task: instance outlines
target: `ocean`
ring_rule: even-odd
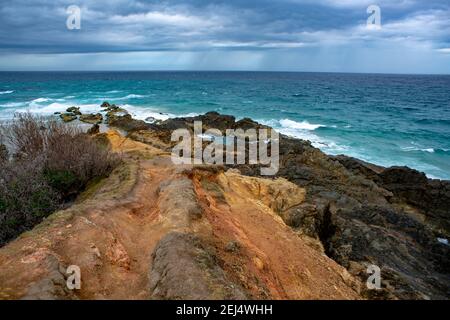
[[[0,72],[0,120],[11,119],[15,113],[28,111],[48,116],[71,106],[79,106],[83,112],[100,111],[100,104],[105,101],[121,105],[137,118],[145,120],[150,117],[161,119],[179,116],[189,116],[212,111],[233,115],[238,118],[249,117],[277,129],[282,133],[311,141],[314,146],[329,154],[344,154],[384,166],[406,165],[424,172],[431,178],[450,179],[450,76],[424,75],[389,75],[367,74],[254,72]]]

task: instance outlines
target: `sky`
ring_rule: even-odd
[[[38,71],[45,70],[230,70],[405,73],[450,74],[450,0],[197,0],[168,0],[164,1],[136,0],[0,0],[0,70]],[[367,24],[367,19],[373,14],[366,11],[371,4],[380,7],[381,23],[379,27]],[[80,28],[67,28],[67,21],[75,23],[68,6],[77,6],[80,10]]]

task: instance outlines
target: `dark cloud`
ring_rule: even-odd
[[[295,52],[301,51],[307,54],[318,53],[329,47],[333,53],[340,48],[345,51],[362,49],[375,46],[386,50],[399,45],[406,46],[410,51],[427,49],[430,53],[447,54],[450,44],[450,5],[448,0],[421,1],[417,0],[217,0],[175,0],[169,1],[113,0],[80,1],[72,0],[2,0],[0,4],[0,55],[23,54],[48,54],[126,52],[170,52],[252,51],[256,52],[277,50]],[[374,31],[364,27],[367,18],[366,7],[375,1],[382,9],[382,29]],[[66,25],[68,5],[78,5],[81,9],[81,30],[67,30]]]

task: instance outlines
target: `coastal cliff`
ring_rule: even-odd
[[[427,179],[423,174],[405,167],[384,168],[344,156],[328,156],[306,141],[280,135],[280,169],[274,178],[260,177],[260,165],[174,165],[170,158],[172,130],[182,128],[192,130],[194,121],[202,121],[204,129],[244,129],[265,127],[248,118],[236,121],[234,117],[211,112],[197,117],[179,118],[150,123],[133,119],[125,110],[105,104],[105,118],[110,128],[120,129],[123,134],[111,129],[101,134],[97,128],[91,131],[94,138],[123,154],[123,163],[107,178],[90,187],[67,209],[53,214],[36,227],[0,249],[0,298],[9,299],[317,299],[448,299],[450,295],[450,248],[446,242],[450,235],[450,182]],[[82,288],[72,291],[66,288],[66,267],[77,264],[81,270]],[[371,264],[381,268],[381,290],[368,290],[365,284],[368,275],[366,271]],[[103,121],[103,116],[84,117],[97,123]]]

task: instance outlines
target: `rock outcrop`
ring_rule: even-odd
[[[77,119],[77,115],[74,114],[70,112],[66,112],[68,113],[64,113],[60,114],[60,117],[63,122],[69,122],[73,121]]]
[[[367,298],[409,299],[450,298],[450,270],[449,265],[450,247],[437,238],[449,239],[448,225],[450,218],[449,182],[427,179],[424,174],[408,168],[402,167],[383,168],[360,160],[344,156],[329,156],[312,146],[309,142],[280,135],[280,169],[276,176],[284,178],[305,189],[306,195],[303,203],[290,207],[287,211],[279,213],[285,223],[298,232],[318,241],[326,254],[363,281],[367,278],[366,267],[373,264],[380,267],[382,271],[382,290],[362,292]],[[158,141],[168,142],[170,131],[177,128],[192,128],[193,122],[200,119],[205,128],[216,128],[223,132],[226,128],[243,129],[264,127],[249,119],[237,121],[231,116],[223,116],[216,113],[208,113],[199,117],[170,119],[161,123],[152,125],[152,132],[159,132]],[[230,165],[245,175],[256,176],[260,174],[259,165]]]
[[[270,180],[260,176],[260,166],[244,164],[204,166],[174,165],[170,159],[172,131],[179,128],[193,130],[194,121],[202,121],[204,128],[229,129],[269,128],[249,119],[237,120],[233,117],[211,112],[200,116],[148,123],[134,119],[120,107],[103,103],[108,124],[127,132],[127,139],[112,131],[94,135],[95,139],[111,145],[112,149],[124,154],[124,164],[106,180],[88,190],[73,206],[50,217],[41,225],[0,249],[0,298],[25,298],[30,297],[98,299],[110,298],[145,299],[377,299],[448,299],[450,295],[450,248],[448,244],[450,208],[450,182],[428,179],[424,174],[405,167],[384,168],[345,156],[330,156],[313,147],[310,142],[280,135],[280,170]],[[61,272],[69,264],[79,265],[82,272],[82,289],[78,291],[61,290]],[[381,269],[381,290],[370,290],[366,287],[367,271],[373,264]],[[53,288],[48,279],[55,279]]]
[[[79,120],[82,122],[88,123],[91,124],[98,124],[102,123],[103,119],[103,118],[102,114],[98,113],[96,114],[82,114],[79,116]]]
[[[274,180],[242,176],[237,171],[218,166],[175,166],[166,151],[123,137],[118,132],[110,131],[95,137],[110,144],[112,150],[123,152],[124,162],[108,178],[91,187],[68,209],[53,214],[36,227],[0,249],[0,290],[2,299],[250,299],[360,299],[361,283],[335,262],[326,256],[312,238],[300,234],[285,224],[280,216],[292,207],[305,202],[305,190],[284,179]],[[79,266],[81,273],[81,290],[68,290],[65,284],[69,265]]]

